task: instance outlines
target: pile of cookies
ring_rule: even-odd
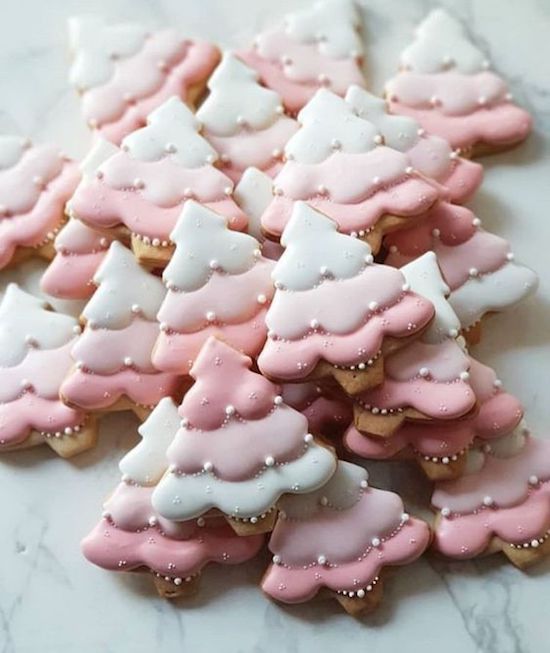
[[[223,54],[212,44],[184,38],[176,28],[151,32],[139,25],[110,25],[91,17],[70,20],[71,81],[81,96],[83,114],[94,135],[90,153],[77,165],[56,148],[11,136],[0,137],[0,265],[5,268],[33,255],[49,260],[41,285],[45,294],[84,302],[79,320],[57,311],[12,283],[0,303],[0,449],[7,451],[44,443],[65,458],[94,446],[99,418],[107,412],[132,410],[140,420],[140,443],[119,462],[121,476],[95,528],[82,540],[84,556],[107,570],[149,573],[161,595],[172,598],[195,592],[205,564],[243,564],[267,546],[273,556],[260,583],[265,594],[286,604],[333,596],[351,615],[372,608],[379,602],[386,568],[413,562],[429,547],[451,558],[464,559],[499,551],[522,568],[550,551],[550,443],[529,435],[520,401],[505,391],[495,372],[468,351],[490,327],[490,314],[512,308],[537,288],[536,273],[516,262],[507,241],[482,229],[481,220],[465,205],[482,183],[483,169],[473,158],[517,145],[527,137],[532,123],[459,22],[442,10],[431,11],[402,55],[399,73],[387,82],[384,99],[368,92],[362,70],[361,20],[352,1],[324,0],[259,34],[252,46]],[[433,483],[434,524],[408,514],[399,495],[372,487],[363,461],[411,459]]]

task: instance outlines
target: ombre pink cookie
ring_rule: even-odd
[[[12,136],[1,136],[0,141],[0,268],[7,267],[19,249],[25,254],[34,252],[47,258],[51,257],[49,250],[41,247],[51,244],[64,219],[65,204],[78,184],[80,174],[75,163],[69,160],[56,147],[48,145],[32,145],[28,139]]]
[[[108,26],[95,16],[70,19],[69,28],[74,59],[69,79],[82,96],[82,111],[87,123],[103,137],[117,144],[128,134],[144,125],[149,114],[172,96],[180,97],[192,105],[205,85],[206,80],[220,59],[219,50],[213,45],[202,41],[183,39],[175,30],[167,29],[149,33],[139,25],[127,24]]]

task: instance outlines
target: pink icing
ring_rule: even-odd
[[[251,359],[233,349],[216,338],[212,337],[205,342],[190,372],[196,382],[187,393],[179,410],[181,416],[188,419],[192,427],[201,430],[211,430],[219,428],[227,418],[226,408],[229,404],[234,407],[236,413],[244,420],[253,420],[262,418],[271,411],[278,388],[261,376],[250,371]]]
[[[363,405],[395,410],[399,408],[414,408],[429,418],[439,420],[456,419],[467,413],[475,406],[476,398],[469,384],[460,375],[469,368],[469,361],[456,341],[448,339],[438,344],[428,344],[420,341],[414,342],[384,360],[385,377],[383,383],[375,388],[359,395],[356,399]],[[429,371],[425,378],[421,373],[422,367]]]
[[[141,161],[131,158],[125,151],[116,154],[102,165],[103,176],[79,187],[71,201],[71,210],[73,214],[91,227],[100,229],[111,228],[121,224],[133,232],[153,239],[168,240],[187,198],[186,189],[191,189],[193,198],[228,218],[230,228],[242,231],[247,227],[247,217],[231,198],[225,194],[226,189],[232,188],[231,180],[211,165],[192,169],[182,168],[167,158],[152,162]],[[137,189],[132,185],[137,178],[144,181],[144,189]]]
[[[75,163],[65,159],[55,147],[46,145],[26,148],[20,159],[11,166],[0,170],[0,207],[2,211],[0,222],[0,268],[8,265],[17,247],[36,247],[49,237],[50,233],[55,231],[63,220],[65,204],[79,182],[79,172]]]
[[[219,51],[214,45],[200,41],[183,41],[173,30],[165,30],[154,33],[146,40],[144,48],[134,56],[119,60],[113,76],[107,83],[89,90],[83,96],[83,113],[85,118],[100,131],[103,137],[118,144],[128,134],[144,125],[147,117],[153,110],[174,95],[181,97],[186,100],[190,89],[195,85],[204,81],[215,67],[219,59]],[[159,67],[159,61],[163,61],[167,65]]]
[[[286,116],[282,116],[266,129],[255,132],[243,128],[237,134],[230,136],[219,136],[211,133],[206,130],[204,134],[207,139],[218,152],[228,158],[228,162],[222,166],[223,172],[234,181],[238,181],[247,167],[255,167],[272,176],[276,175],[281,166],[280,154],[274,156],[274,150],[282,153],[286,143],[298,128],[298,123]]]
[[[366,323],[353,332],[342,335],[313,332],[306,337],[293,340],[283,340],[276,338],[269,338],[258,359],[258,365],[263,373],[273,378],[285,380],[300,380],[310,375],[319,361],[324,360],[335,365],[350,366],[365,362],[379,352],[385,337],[406,337],[427,325],[433,316],[433,306],[413,293],[405,292],[397,303],[378,314],[374,313],[367,317]],[[332,307],[338,313],[338,296],[334,296]]]
[[[343,96],[351,84],[364,86],[365,82],[360,66],[360,58],[332,58],[320,52],[317,44],[299,43],[287,35],[283,29],[278,28],[264,32],[257,37],[257,47],[236,53],[246,64],[256,69],[265,85],[277,91],[282,97],[285,106],[289,112],[296,113],[307,103],[319,88],[326,86],[333,92]],[[319,82],[319,75],[323,75],[323,82]],[[285,64],[280,60],[285,57]]]
[[[329,393],[313,382],[302,384],[288,384],[283,387],[283,397],[286,403],[301,412],[307,418],[310,432],[329,437],[339,436],[353,419],[353,413],[351,403],[343,394]]]

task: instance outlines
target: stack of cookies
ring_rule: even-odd
[[[324,0],[260,33],[252,46],[223,54],[212,44],[185,38],[175,28],[152,32],[138,25],[108,25],[96,18],[71,19],[72,83],[81,95],[83,113],[94,135],[90,152],[79,165],[55,149],[10,136],[0,137],[0,265],[5,268],[33,255],[51,260],[41,280],[44,294],[83,301],[79,319],[63,314],[12,283],[0,303],[1,368],[0,449],[7,451],[44,443],[65,458],[94,446],[102,414],[132,410],[140,420],[140,443],[120,460],[120,478],[82,547],[87,559],[108,570],[149,573],[160,595],[172,598],[196,592],[205,564],[244,564],[267,546],[272,557],[259,584],[269,597],[285,603],[302,603],[320,595],[335,598],[351,615],[376,607],[387,567],[411,563],[430,547],[451,558],[463,559],[500,551],[521,568],[550,551],[550,444],[529,434],[520,401],[505,391],[496,374],[469,351],[491,327],[490,314],[512,308],[537,288],[536,273],[516,261],[507,241],[482,229],[482,219],[465,206],[482,183],[483,169],[473,158],[517,145],[529,134],[531,122],[459,22],[440,9],[429,14],[402,55],[399,73],[387,83],[384,99],[368,92],[362,72],[361,20],[352,1]],[[369,485],[368,460],[412,459],[433,483],[433,524],[408,514],[399,495]]]

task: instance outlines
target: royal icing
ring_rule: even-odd
[[[74,58],[69,77],[71,83],[82,96],[82,109],[84,117],[92,129],[97,130],[107,139],[119,143],[126,134],[143,125],[148,114],[174,94],[187,101],[193,101],[197,85],[202,86],[220,58],[216,47],[205,42],[185,40],[173,28],[151,32],[142,26],[135,24],[106,25],[101,18],[93,16],[83,16],[69,19],[69,36]]]
[[[266,336],[264,317],[274,291],[271,279],[272,262],[260,256],[259,244],[252,236],[229,230],[224,217],[190,200],[186,205],[170,238],[176,243],[176,250],[163,275],[168,291],[158,313],[161,329],[152,360],[159,369],[184,373],[188,372],[202,345],[210,335],[218,335],[229,344],[251,356],[258,355]]]
[[[351,84],[364,85],[364,80],[360,67],[362,51],[362,43],[359,35],[360,21],[356,7],[351,0],[321,0],[309,8],[286,16],[283,25],[265,31],[257,36],[253,48],[238,54],[246,63],[257,70],[264,83],[281,94],[288,111],[295,112],[304,106],[318,88],[327,87],[342,96]]]
[[[404,511],[401,499],[396,494],[369,487],[367,470],[339,460],[336,472],[329,482],[319,490],[304,496],[286,496],[281,502],[282,511],[269,541],[269,548],[275,554],[262,583],[262,589],[270,595],[284,602],[293,603],[309,600],[324,586],[333,591],[362,598],[373,586],[383,566],[405,564],[420,556],[429,543],[429,530],[423,522],[409,517]]]
[[[39,248],[52,242],[64,218],[64,205],[78,184],[79,176],[77,165],[68,159],[57,147],[48,145],[34,145],[27,139],[14,136],[0,135],[0,268],[7,267],[19,248],[31,248],[40,253]]]
[[[70,404],[95,410],[112,406],[122,397],[127,397],[135,403],[148,406],[157,404],[163,396],[176,394],[180,384],[176,375],[159,372],[151,361],[151,353],[159,333],[159,326],[155,316],[165,295],[163,283],[158,277],[141,268],[129,250],[115,240],[111,245],[107,254],[94,276],[94,283],[99,287],[84,308],[82,315],[86,322],[86,327],[82,335],[73,346],[71,353],[75,366],[61,387],[61,396]]]
[[[490,65],[483,53],[470,42],[462,25],[442,9],[433,10],[418,28],[415,42],[403,51],[401,58],[402,71],[387,83],[386,90],[391,112],[410,116],[416,120],[428,131],[444,138],[454,147],[469,148],[479,143],[495,147],[505,147],[519,142],[525,138],[531,129],[531,118],[527,112],[514,105],[505,83],[499,76],[488,70]]]
[[[398,151],[406,153],[412,166],[427,177],[434,179],[445,187],[451,201],[461,203],[469,199],[480,185],[483,177],[483,169],[481,165],[458,156],[458,153],[451,148],[447,141],[437,136],[426,134],[417,121],[407,116],[389,115],[386,101],[357,86],[353,86],[348,89],[345,99],[360,117],[375,125],[384,140],[384,144]]]
[[[79,430],[86,417],[83,412],[63,405],[59,399],[59,388],[72,363],[69,351],[80,333],[80,328],[75,318],[53,312],[44,301],[27,293],[14,284],[9,284],[0,304],[0,448],[22,444],[36,431],[45,437],[71,435]]]
[[[287,384],[282,386],[282,396],[285,403],[301,412],[308,421],[310,432],[332,438],[339,437],[343,431],[353,419],[353,415],[351,403],[345,396],[334,391],[330,392],[326,391],[316,383],[308,382]]]
[[[258,84],[256,71],[248,67],[231,53],[226,53],[208,83],[210,93],[197,112],[197,118],[203,123],[205,136],[220,154],[224,172],[234,180],[238,180],[247,166],[254,166],[273,175],[280,169],[284,145],[299,127],[296,121],[284,115],[284,111],[279,94]]]
[[[274,198],[262,217],[262,228],[271,236],[280,236],[290,217],[293,203],[297,200],[304,200],[336,220],[341,231],[362,236],[367,235],[384,215],[388,214],[405,218],[421,215],[433,205],[440,193],[438,189],[414,171],[406,154],[383,145],[383,139],[375,125],[357,116],[350,105],[341,98],[326,90],[319,90],[299,114],[300,130],[290,139],[285,148],[286,162],[274,180]]]
[[[233,185],[230,179],[212,165],[219,157],[199,132],[199,123],[190,110],[174,96],[148,116],[148,125],[132,133],[123,140],[122,147],[98,166],[93,180],[86,179],[78,188],[70,203],[70,213],[92,227],[104,230],[123,225],[146,244],[157,246],[169,244],[169,237],[185,202],[192,197],[226,216],[231,228],[239,230],[246,228],[247,218],[232,199]]]
[[[198,381],[185,397],[179,410],[183,422],[167,452],[170,469],[153,492],[152,500],[154,508],[165,518],[182,521],[194,518],[214,508],[235,518],[254,518],[269,511],[284,493],[304,493],[317,489],[329,479],[335,468],[335,458],[329,450],[317,444],[308,433],[306,417],[285,404],[277,394],[277,387],[250,370],[251,360],[215,338],[209,338],[203,347],[190,374]]]
[[[340,366],[364,369],[380,351],[384,337],[406,337],[427,325],[433,315],[433,306],[404,288],[404,276],[387,267],[374,264],[369,246],[361,240],[338,233],[336,223],[302,202],[297,202],[281,241],[286,249],[272,272],[276,290],[272,304],[267,314],[268,340],[258,359],[260,370],[269,376],[283,380],[300,380],[310,375],[321,360]]]

